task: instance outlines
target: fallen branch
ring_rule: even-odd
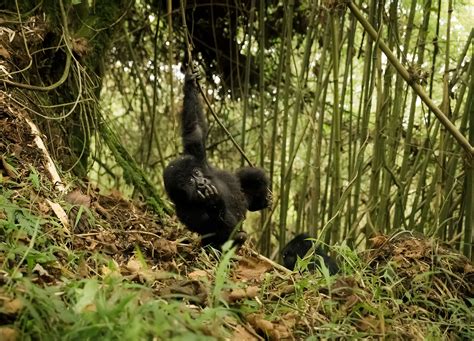
[[[42,135],[34,123],[26,116],[23,116],[25,120],[30,127],[33,135],[34,135],[34,141],[37,146],[42,152],[45,159],[45,165],[46,169],[50,175],[56,189],[63,193],[67,191],[66,190],[57,171],[56,167],[49,154],[43,141],[40,136]]]

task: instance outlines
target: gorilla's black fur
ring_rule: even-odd
[[[184,93],[184,101],[182,115],[182,137],[184,149],[183,155],[170,163],[164,171],[164,180],[165,188],[171,200],[175,204],[177,216],[189,229],[202,235],[202,240],[204,245],[210,244],[218,248],[229,238],[244,219],[247,211],[256,211],[271,206],[271,197],[269,189],[269,181],[263,170],[258,168],[245,167],[234,173],[214,168],[209,163],[206,156],[206,137],[208,129],[199,98],[199,94],[196,82],[197,73],[188,71],[185,76]],[[235,239],[237,243],[245,242],[245,238],[240,231]]]
[[[282,250],[283,265],[288,269],[293,270],[296,264],[298,257],[302,259],[313,246],[314,242],[307,238],[312,238],[306,233],[300,234],[293,238]],[[333,275],[337,273],[339,269],[334,259],[333,259],[317,245],[314,250],[314,254],[312,259],[308,266],[308,270],[312,271],[321,266],[320,260],[322,259],[319,256],[321,256],[325,265],[328,269],[330,274]]]

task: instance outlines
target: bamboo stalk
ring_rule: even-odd
[[[474,240],[473,236],[474,222],[474,160],[472,158],[466,160],[465,165],[465,203],[464,236],[463,254],[474,260]],[[474,67],[470,67],[470,81],[469,90],[466,103],[464,117],[469,120],[469,129],[468,134],[470,140],[474,145]],[[474,60],[474,51],[471,52],[471,65]]]
[[[389,213],[394,202],[391,197],[392,186],[395,184],[398,188],[400,182],[396,177],[397,170],[396,159],[399,142],[403,138],[401,137],[403,116],[402,112],[404,94],[403,89],[404,82],[400,75],[396,74],[395,89],[392,91],[392,82],[394,71],[393,66],[387,65],[383,79],[383,95],[384,102],[382,106],[382,111],[378,114],[384,117],[384,126],[383,130],[384,136],[383,170],[382,175],[380,196],[381,198],[377,224],[382,231],[388,233],[392,230],[390,215]],[[387,29],[389,49],[393,49],[400,40],[398,26],[398,1],[392,1],[390,4],[388,21],[386,25]],[[411,33],[409,30],[405,37],[403,51],[407,50]],[[397,196],[398,201],[404,202],[402,198]],[[414,13],[414,6],[412,5],[410,11]]]
[[[259,52],[258,56],[259,64],[259,87],[260,105],[259,118],[260,126],[258,139],[260,147],[259,150],[259,164],[263,169],[265,161],[265,124],[264,126],[265,119],[265,77],[264,79],[265,71],[265,21],[266,7],[263,0],[259,0],[259,20],[258,18],[259,26]],[[267,218],[267,210],[264,210],[261,215],[260,224],[260,229],[263,233],[260,237],[262,240],[260,249],[264,256],[269,256],[271,251],[271,233],[270,229],[265,228],[265,222]]]
[[[293,110],[290,135],[289,152],[290,155],[294,154],[295,150],[295,144],[297,132],[298,121],[300,121],[303,116],[301,115],[302,109],[302,100],[304,89],[306,86],[305,78],[309,68],[309,62],[311,53],[311,49],[314,41],[313,37],[314,33],[314,27],[317,7],[313,3],[310,16],[310,21],[308,25],[308,29],[305,41],[304,54],[303,59],[301,64],[297,81],[296,93],[296,97]],[[285,197],[289,198],[289,194],[292,181],[292,168],[288,169],[289,173],[288,180],[285,185],[286,189]],[[296,231],[300,230],[302,218],[302,214],[298,214],[297,213]],[[306,188],[304,187],[300,192],[300,198],[305,196]],[[302,213],[301,206],[297,209]],[[304,206],[304,202],[299,201]]]
[[[411,102],[408,119],[407,127],[405,131],[404,146],[404,150],[400,172],[400,177],[405,185],[405,186],[399,189],[399,196],[403,197],[407,196],[407,192],[410,184],[410,179],[406,179],[406,175],[408,171],[412,146],[411,146],[414,128],[414,124],[416,107],[416,96],[414,92],[412,92]],[[419,46],[417,54],[417,65],[422,65],[424,60],[424,54],[429,21],[430,17],[431,0],[427,0],[424,4],[423,21],[418,33],[417,46]],[[405,221],[405,208],[400,201],[398,201],[395,210],[393,226],[400,226],[403,220]],[[397,79],[401,79],[400,73]]]
[[[343,79],[341,93],[340,109],[342,113],[345,107],[348,84],[350,81],[349,88],[349,98],[348,102],[349,106],[349,112],[353,113],[353,82],[352,71],[353,64],[352,62],[354,54],[354,46],[356,31],[356,20],[352,15],[350,18],[350,23],[347,28],[346,34],[347,38],[346,57],[344,68]],[[353,147],[354,142],[353,141],[354,136],[353,133],[353,121],[352,117],[349,117],[348,124],[349,137],[347,155],[348,153],[347,162],[347,173],[349,178],[353,177],[356,171],[354,167],[355,161],[355,150]],[[347,207],[346,207],[344,228],[343,235],[346,239],[352,222],[353,206],[350,197],[350,192],[348,198],[346,201]]]
[[[399,62],[384,42],[380,40],[379,46],[388,59],[400,74],[409,84],[424,103],[430,108],[441,123],[458,142],[471,157],[474,156],[474,148],[465,137],[440,109],[425,92],[421,86],[414,82],[406,68]],[[349,8],[372,38],[376,40],[377,33],[370,23],[365,19],[360,11],[354,3],[350,0],[349,4]]]
[[[243,108],[242,118],[241,139],[241,145],[245,150],[246,140],[246,130],[248,110],[249,96],[250,71],[251,53],[251,48],[252,42],[254,21],[255,7],[255,0],[252,0],[251,3],[249,22],[249,26],[247,36],[247,45],[248,43],[246,54],[245,74],[244,79],[244,85]],[[241,166],[243,166],[245,161],[244,157],[241,155]]]
[[[290,0],[287,6],[285,18],[286,32],[285,43],[285,82],[284,87],[283,110],[282,147],[281,145],[280,164],[281,169],[280,180],[280,205],[279,228],[279,241],[280,245],[286,245],[286,226],[287,214],[289,203],[288,205],[287,185],[285,179],[285,175],[287,171],[287,146],[286,148],[288,133],[289,107],[290,86],[291,80],[291,68],[290,57],[292,33],[294,0]]]
[[[329,80],[331,65],[327,60],[330,36],[325,34],[321,53],[320,66],[315,91],[315,97],[313,102],[313,106],[311,111],[314,123],[313,131],[315,143],[314,151],[312,155],[312,179],[313,183],[311,193],[311,198],[308,222],[310,235],[315,236],[316,234],[316,227],[319,218],[319,223],[322,223],[321,214],[321,179],[322,155],[321,157],[323,134],[323,127],[325,116],[324,105],[321,104],[321,98],[326,98],[327,86]],[[326,23],[325,32],[329,26],[329,23]],[[319,109],[320,111],[319,117],[317,114]],[[323,72],[327,70],[326,74]],[[326,63],[328,64],[326,68]]]
[[[333,156],[331,190],[331,200],[330,198],[331,207],[329,213],[330,216],[334,216],[336,212],[335,209],[341,199],[342,186],[341,183],[341,130],[342,112],[339,106],[339,52],[339,23],[335,11],[333,11],[330,16],[331,23],[332,39],[333,76],[334,87],[333,88],[333,111],[332,115],[333,119],[332,124],[332,131],[333,147],[332,152]],[[340,223],[341,219],[339,213],[334,220],[331,230],[330,236],[334,240],[340,240]],[[330,242],[330,238],[326,238],[326,242]]]
[[[362,86],[362,98],[360,101],[358,112],[358,116],[357,133],[359,137],[359,148],[369,136],[369,120],[372,101],[372,95],[374,84],[374,78],[375,72],[372,72],[373,65],[374,43],[375,38],[368,34],[365,46],[364,64]],[[362,182],[360,181],[356,183],[353,197],[354,207],[358,207],[360,204],[360,195]],[[371,0],[369,7],[369,17],[372,22],[375,22],[376,0]],[[371,233],[371,230],[367,224],[364,232],[366,237]],[[354,212],[353,222],[357,220],[357,209]],[[355,230],[353,235],[349,236],[350,239],[355,239]],[[362,174],[362,168],[358,168],[357,172]],[[363,162],[361,162],[359,167],[363,167]]]
[[[440,138],[439,148],[441,173],[440,190],[443,194],[439,197],[444,201],[439,203],[440,208],[438,222],[437,236],[444,239],[447,234],[446,228],[443,225],[447,222],[454,212],[449,209],[453,198],[453,180],[455,177],[455,171],[452,167],[453,162],[448,162],[448,153],[451,149],[450,138],[442,131]],[[450,107],[449,84],[450,54],[450,42],[452,7],[452,0],[449,0],[448,5],[448,15],[446,37],[444,66],[443,83],[443,99],[441,108],[446,116],[450,116]],[[449,160],[453,160],[452,156]]]

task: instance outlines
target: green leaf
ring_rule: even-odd
[[[78,289],[78,295],[79,297],[74,307],[74,311],[77,313],[82,313],[84,309],[85,308],[89,305],[93,304],[95,302],[95,298],[99,288],[97,281],[93,280],[88,280],[85,285],[83,289]]]
[[[39,175],[35,168],[31,167],[30,166],[30,170],[31,172],[28,178],[31,182],[35,190],[38,191],[40,190],[40,180]]]

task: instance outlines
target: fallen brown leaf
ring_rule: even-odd
[[[255,330],[263,332],[264,334],[268,336],[272,339],[280,339],[280,335],[279,332],[275,329],[273,323],[267,320],[266,320],[261,316],[257,314],[250,314],[246,316],[246,320],[252,325]]]
[[[66,229],[69,229],[69,222],[68,217],[66,213],[62,207],[58,204],[46,199],[46,201],[53,211],[57,217],[61,222]]]
[[[0,56],[4,58],[5,59],[10,59],[11,57],[10,53],[8,51],[4,46],[0,45]]]
[[[361,301],[361,300],[357,295],[353,294],[351,295],[350,295],[346,298],[346,302],[344,303],[343,308],[345,311],[349,311],[354,305]]]
[[[233,334],[231,338],[231,341],[247,341],[258,340],[258,338],[251,334],[247,329],[242,326],[238,325],[240,326],[236,326]]]
[[[199,281],[191,280],[183,280],[185,281],[180,281],[171,286],[163,288],[159,293],[164,296],[171,295],[183,295],[189,298],[193,298],[198,304],[204,304],[208,296],[208,289],[203,282]]]
[[[364,317],[358,321],[357,326],[358,329],[362,331],[368,331],[377,332],[379,329],[380,322],[373,316],[369,315],[369,316]]]
[[[161,239],[156,239],[153,244],[155,248],[159,253],[162,260],[170,259],[175,256],[178,253],[176,243],[163,238],[159,238]]]
[[[378,248],[382,246],[388,239],[387,236],[383,235],[377,235],[369,239],[372,248]]]
[[[51,277],[49,273],[39,264],[37,263],[33,269],[32,272],[35,273],[35,272],[38,273],[39,276],[46,277]]]
[[[142,266],[140,262],[132,258],[132,259],[129,260],[125,267],[131,273],[138,273],[142,268]]]
[[[259,291],[259,287],[257,286],[250,286],[246,288],[246,296],[249,298],[253,298],[257,296]]]
[[[80,190],[74,190],[66,195],[64,199],[69,203],[73,205],[82,205],[88,208],[90,208],[91,204],[91,197],[82,193]]]
[[[237,289],[233,289],[225,298],[229,303],[233,303],[237,301],[241,300],[247,297],[246,291],[242,288],[235,288]]]
[[[272,268],[271,264],[262,261],[256,258],[252,257],[253,258],[246,257],[241,260],[238,265],[235,271],[235,275],[237,279],[245,281],[246,280],[259,280],[263,279],[265,273]]]
[[[2,309],[5,314],[13,315],[18,313],[23,307],[23,304],[21,300],[17,298],[15,298],[4,303]]]
[[[40,212],[44,214],[48,214],[51,210],[50,205],[49,207],[46,203],[42,202],[39,202],[38,204]]]
[[[18,338],[18,332],[16,329],[9,327],[5,326],[1,326],[0,329],[0,340],[5,341],[16,341]]]
[[[193,280],[199,280],[204,278],[208,278],[209,276],[208,272],[204,270],[196,270],[188,274],[188,278],[192,279]]]

